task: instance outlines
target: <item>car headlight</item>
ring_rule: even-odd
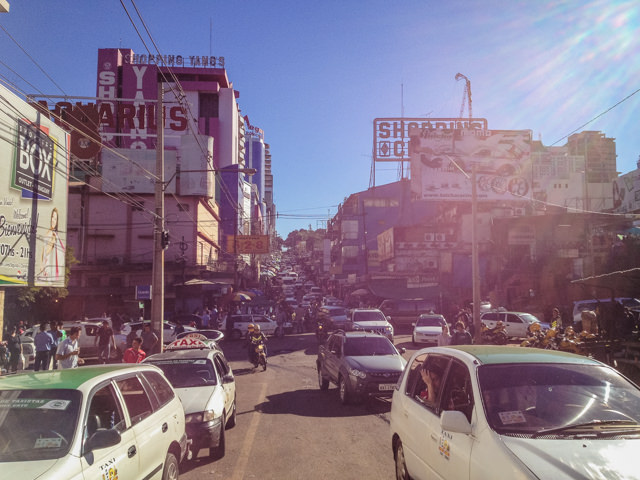
[[[393,333],[393,327],[389,325],[385,327],[385,331],[388,332]]]
[[[349,374],[358,378],[362,379],[366,379],[366,373],[354,368],[353,368],[349,370]]]
[[[199,423],[208,422],[216,420],[215,410],[205,410],[207,411],[185,415],[185,419],[186,423]]]
[[[361,328],[361,326],[357,324],[353,324],[352,327],[353,330],[360,330]]]

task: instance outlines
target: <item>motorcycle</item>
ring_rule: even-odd
[[[253,363],[255,369],[260,365],[262,366],[262,371],[266,370],[267,366],[267,361],[264,343],[260,342],[261,343],[256,344],[254,348],[254,354]]]
[[[496,326],[492,328],[487,327],[483,322],[482,327],[482,339],[484,344],[504,345],[508,343],[508,337],[506,333],[504,325],[500,322],[497,322]]]
[[[320,321],[317,325],[316,329],[316,333],[315,333],[318,346],[319,345],[325,343],[328,337],[328,333],[325,325],[321,322]]]

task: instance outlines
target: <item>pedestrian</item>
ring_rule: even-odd
[[[558,330],[563,330],[565,326],[562,319],[559,308],[556,307],[552,309],[551,328]]]
[[[437,337],[437,346],[446,346],[450,344],[452,338],[449,329],[448,325],[445,321],[442,326],[442,331]]]
[[[47,330],[47,323],[43,322],[40,325],[40,331],[34,336],[35,352],[36,350],[35,358],[34,371],[44,370],[48,370],[50,355],[50,351],[54,343],[53,337]]]
[[[79,357],[80,350],[79,349],[79,338],[81,334],[81,330],[80,327],[75,326],[70,329],[68,337],[59,343],[56,355],[56,359],[59,363],[60,369],[65,369],[76,368],[80,365],[84,364],[84,360]]]
[[[59,330],[61,334],[60,341],[62,341],[66,339],[67,337],[67,333],[65,329],[62,321],[59,321],[58,324],[58,330]]]
[[[142,338],[137,337],[132,340],[132,346],[125,351],[123,355],[123,363],[141,363],[146,357],[145,351],[140,348],[142,344]]]
[[[151,329],[151,325],[149,323],[145,323],[143,328],[143,332],[141,333],[142,343],[142,349],[146,352],[150,354],[154,352],[154,348],[159,341],[158,337],[155,332]]]
[[[210,320],[210,312],[208,308],[209,307],[205,307],[203,313],[201,323],[202,323],[202,327],[203,329],[207,329],[209,328]]]
[[[111,355],[111,348],[112,344],[115,352],[116,347],[113,329],[109,326],[109,321],[105,319],[102,323],[102,326],[97,330],[93,345],[98,345],[98,362],[104,364],[109,363]]]
[[[59,322],[53,321],[51,323],[51,328],[49,332],[53,339],[53,344],[50,350],[49,355],[49,364],[53,364],[52,365],[53,370],[56,370],[58,365],[55,357],[58,345],[62,339],[62,333],[59,328],[58,323]]]
[[[212,308],[210,313],[211,319],[211,324],[214,329],[218,329],[220,328],[219,317],[219,311],[216,304],[214,304]]]
[[[18,369],[18,365],[21,357],[22,357],[22,345],[20,336],[18,333],[18,328],[14,326],[11,330],[9,334],[6,339],[7,343],[7,348],[9,352],[9,371],[12,373],[16,373]]]
[[[472,344],[472,338],[470,333],[466,330],[465,325],[462,321],[458,321],[455,325],[455,331],[452,335],[450,345],[459,345]]]

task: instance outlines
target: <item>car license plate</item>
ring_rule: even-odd
[[[379,390],[382,391],[387,391],[392,390],[395,388],[396,384],[379,384]]]

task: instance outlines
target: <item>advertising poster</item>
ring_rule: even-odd
[[[458,201],[463,200],[471,200],[472,194],[471,176],[474,164],[476,168],[477,196],[478,200],[493,201],[519,201],[530,199],[532,194],[530,157],[531,151],[531,132],[527,130],[497,130],[479,129],[423,128],[417,126],[408,128],[409,142],[408,149],[411,165],[412,188],[422,199]]]
[[[0,160],[4,173],[0,181],[0,285],[65,287],[65,253],[66,249],[69,146],[69,138],[66,132],[0,84],[0,123],[3,133],[0,137]]]

